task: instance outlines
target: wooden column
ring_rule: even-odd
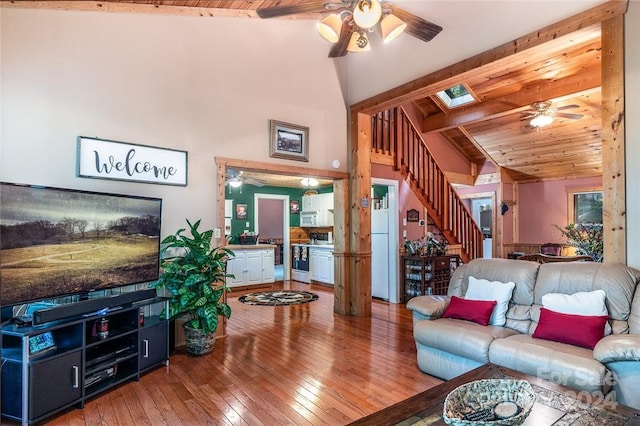
[[[349,159],[350,177],[347,216],[346,252],[340,261],[344,263],[343,271],[337,270],[337,274],[344,274],[340,277],[343,281],[335,295],[335,311],[350,315],[367,317],[371,315],[371,223],[370,214],[371,172],[371,115],[357,112],[351,112],[351,136],[349,141],[350,155]]]
[[[224,210],[225,206],[225,189],[226,169],[226,165],[223,161],[221,164],[217,164],[217,216],[216,225],[214,225],[220,229],[221,237],[222,238],[214,239],[215,243],[218,247],[222,247],[226,245],[226,240],[224,232],[224,218],[225,214]],[[216,331],[216,338],[222,337],[226,336],[227,318],[223,316],[219,316],[219,325]],[[223,299],[226,304],[227,301],[227,293],[223,293]]]
[[[349,274],[348,257],[348,235],[350,235],[349,228],[349,202],[348,179],[334,181],[333,187],[334,191],[334,288],[334,312],[344,315],[349,314],[350,298]]]
[[[602,22],[602,126],[603,200],[604,262],[626,263],[626,198],[625,185],[626,173],[625,169],[624,92],[624,16],[620,15]]]

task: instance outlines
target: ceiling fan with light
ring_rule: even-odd
[[[545,101],[543,102],[536,102],[531,104],[530,108],[522,113],[522,119],[529,120],[529,126],[536,128],[540,128],[548,125],[553,122],[554,117],[558,117],[572,119],[579,119],[583,117],[583,115],[579,114],[560,112],[559,111],[568,109],[579,108],[579,106],[574,104],[562,106],[556,108],[552,108],[552,101]]]
[[[232,188],[237,188],[241,187],[244,183],[260,187],[264,186],[266,184],[264,182],[258,179],[246,176],[245,176],[243,171],[238,171],[231,169],[227,169],[226,174],[225,185],[226,185]]]
[[[327,40],[334,43],[329,53],[330,58],[345,56],[349,52],[361,52],[370,50],[370,46],[368,34],[373,32],[379,23],[382,38],[385,43],[389,42],[405,31],[409,34],[427,43],[442,31],[442,27],[421,18],[390,3],[382,3],[378,0],[343,0],[336,2],[321,0],[289,5],[259,8],[256,11],[259,17],[265,19],[305,13],[330,13],[317,24],[318,32]]]

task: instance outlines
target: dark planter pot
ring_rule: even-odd
[[[216,338],[215,333],[204,334],[201,330],[190,327],[185,324],[183,327],[187,352],[188,354],[197,356],[206,354],[212,352],[214,349]]]

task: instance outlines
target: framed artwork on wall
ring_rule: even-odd
[[[236,219],[241,220],[246,220],[248,216],[247,208],[247,204],[236,204]]]
[[[303,161],[308,161],[309,128],[302,126],[283,122],[275,120],[270,120],[270,157],[275,158],[282,158]]]
[[[407,222],[419,222],[419,211],[415,209],[409,209],[411,210],[407,210]]]
[[[299,200],[291,200],[290,203],[290,213],[293,214],[299,214],[300,212],[300,207]]]

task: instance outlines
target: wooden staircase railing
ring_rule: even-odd
[[[372,115],[372,155],[393,158],[393,168],[409,178],[411,189],[425,207],[430,217],[450,244],[461,244],[461,258],[466,263],[472,259],[482,257],[483,234],[473,219],[470,213],[447,179],[429,150],[421,135],[402,108],[395,108]]]

